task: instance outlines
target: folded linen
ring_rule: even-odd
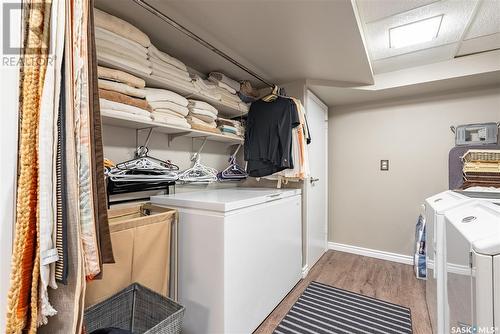
[[[145,81],[142,79],[132,75],[126,72],[105,67],[102,66],[98,66],[98,78],[105,79],[126,84],[133,87],[141,89],[145,87]]]
[[[188,71],[179,68],[173,65],[153,57],[150,57],[149,60],[154,68],[156,68],[160,70],[162,70],[168,73],[174,73],[178,76],[183,78],[186,77],[191,81],[191,76],[190,76]]]
[[[201,94],[215,100],[220,101],[221,99],[221,94],[214,88],[217,86],[214,86],[209,88],[208,89],[206,84],[203,79],[199,78],[194,78],[193,81],[194,86],[198,89]]]
[[[190,78],[188,73],[186,72],[183,74],[175,71],[180,71],[179,69],[175,70],[154,64],[151,63],[152,74],[169,79],[174,79],[179,81],[190,82],[191,82],[191,78]]]
[[[221,97],[222,99],[234,102],[240,103],[241,101],[240,97],[238,95],[234,94],[231,93],[224,89],[220,89]]]
[[[218,119],[217,117],[217,122],[219,126],[223,125],[227,125],[235,127],[241,126],[241,122],[240,121],[223,118],[219,117]]]
[[[191,108],[189,112],[192,115],[196,117],[209,123],[215,121],[215,119],[218,117],[212,113],[212,112],[201,109],[195,108]]]
[[[189,112],[188,108],[178,104],[174,102],[166,101],[151,101],[149,103],[154,110],[163,109],[169,109],[175,112],[184,116],[187,116]]]
[[[107,100],[121,103],[137,107],[145,110],[152,111],[151,107],[146,100],[132,97],[118,92],[107,90],[99,88],[99,97]]]
[[[106,29],[129,39],[135,41],[145,47],[151,46],[150,38],[144,33],[136,27],[126,21],[114,16],[107,13],[96,8],[94,8],[94,13],[95,25],[102,28]]]
[[[194,108],[205,110],[211,112],[215,115],[219,114],[218,113],[218,110],[214,107],[208,103],[203,101],[188,99],[189,103],[188,107],[191,109]]]
[[[104,45],[96,39],[96,48],[97,54],[102,53],[106,53],[110,55],[113,55],[127,61],[136,62],[144,66],[150,67],[150,63],[148,59],[142,56],[127,51],[126,49],[119,47],[114,48],[106,45],[105,43]]]
[[[158,50],[155,46],[151,44],[148,48],[148,54],[151,58],[155,58],[161,60],[178,68],[182,70],[187,71],[187,68],[185,64],[179,60],[173,57],[162,51]]]
[[[225,132],[221,131],[223,132],[219,132],[223,135],[230,137],[240,139],[244,137],[228,132]]]
[[[144,98],[146,97],[146,93],[145,89],[140,89],[121,83],[102,79],[98,79],[98,87],[102,89],[108,90],[120,93],[131,96],[140,98]]]
[[[191,124],[191,128],[197,130],[199,130],[219,134],[222,133],[218,130],[220,129],[210,127],[205,125],[202,125],[194,123],[195,124]]]
[[[223,82],[214,80],[212,77],[209,77],[209,81],[210,80],[218,85],[218,87],[223,89],[231,94],[236,94],[236,90],[231,87]]]
[[[235,127],[224,125],[220,126],[219,129],[223,132],[227,132],[235,134],[239,134],[237,129]]]
[[[194,93],[199,91],[193,84],[191,81],[184,81],[172,76],[166,77],[165,75],[161,76],[156,75],[152,74],[150,78],[164,83],[167,84],[176,86],[176,88],[181,88],[190,92],[190,93]]]
[[[98,64],[106,66],[120,69],[134,73],[140,73],[146,76],[150,75],[152,71],[150,67],[139,63],[134,61],[130,61],[122,58],[118,56],[105,52],[97,53]]]
[[[162,123],[169,124],[175,126],[187,128],[191,128],[191,125],[184,119],[183,119],[176,117],[166,115],[154,112],[151,115],[154,121]]]
[[[129,120],[136,121],[151,121],[152,119],[150,114],[146,115],[140,115],[129,113],[129,112],[110,109],[100,108],[101,116],[108,116],[124,118]]]
[[[210,127],[211,128],[216,128],[217,126],[216,122],[215,121],[211,122],[207,122],[195,116],[191,115],[190,115],[186,117],[187,121],[191,124],[196,124]]]
[[[213,81],[219,82],[223,83],[228,86],[232,89],[234,90],[234,94],[240,90],[240,83],[233,79],[228,77],[223,73],[219,72],[212,72],[209,74],[209,78]]]
[[[145,55],[147,58],[148,54],[147,51],[148,49],[136,42],[113,32],[96,26],[96,34],[95,32],[96,39],[99,39],[105,42],[108,42],[119,45],[126,49],[136,53],[139,55]]]
[[[154,111],[155,113],[160,115],[164,114],[165,115],[179,118],[186,119],[184,116],[170,109],[162,108],[158,108],[160,109],[154,109]]]
[[[145,92],[146,100],[151,103],[151,102],[164,101],[168,101],[173,102],[179,105],[186,107],[188,106],[188,100],[180,95],[174,92],[168,90],[162,89],[145,87]]]
[[[100,104],[100,108],[105,109],[120,111],[127,113],[144,116],[149,117],[151,113],[149,111],[133,106],[122,103],[112,101],[101,98],[99,100]]]

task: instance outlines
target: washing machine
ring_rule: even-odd
[[[445,212],[446,267],[447,315],[446,324],[448,330],[442,333],[497,333],[500,329],[500,205],[488,201],[474,200]]]
[[[445,222],[444,213],[448,210],[457,207],[470,200],[467,196],[448,190],[435,195],[426,199],[425,204],[426,244],[426,263],[427,269],[426,292],[426,299],[433,332],[437,334],[445,333],[445,303],[446,299],[445,282],[445,251],[444,236]]]

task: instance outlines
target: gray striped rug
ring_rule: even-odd
[[[394,333],[412,333],[411,313],[409,308],[404,307],[377,299],[340,289],[316,282],[311,282],[304,292],[274,331],[275,334],[320,333],[350,334],[381,333],[385,334]]]

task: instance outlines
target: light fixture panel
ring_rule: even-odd
[[[438,36],[441,24],[444,14],[428,18],[395,27],[389,29],[389,47],[395,49],[427,42],[434,40]]]

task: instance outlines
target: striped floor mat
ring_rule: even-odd
[[[411,313],[409,308],[404,307],[377,299],[340,289],[316,282],[311,282],[304,292],[274,331],[275,334],[304,333],[335,333],[350,334],[381,333],[385,334],[400,333],[412,333]]]

